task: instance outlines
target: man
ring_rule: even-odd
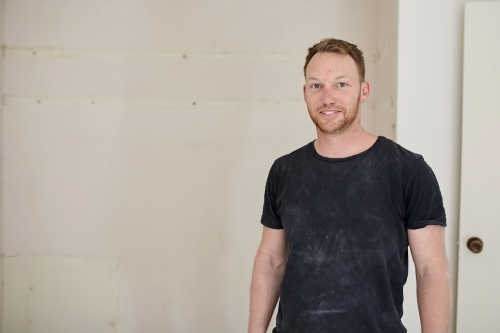
[[[417,298],[423,333],[448,333],[451,306],[448,267],[444,243],[445,214],[438,184],[432,171],[420,155],[412,153],[386,138],[373,136],[362,128],[359,107],[369,97],[370,85],[364,80],[365,68],[362,52],[354,45],[337,39],[325,39],[309,49],[304,68],[305,82],[303,91],[309,114],[317,129],[317,140],[276,160],[270,171],[266,185],[264,208],[261,222],[264,226],[262,240],[256,256],[252,278],[249,333],[265,333],[276,304],[280,298],[275,333],[345,333],[368,332],[394,333],[407,332],[400,320],[403,314],[403,289],[408,273],[408,245],[411,250],[417,274]]]

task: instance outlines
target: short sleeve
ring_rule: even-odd
[[[278,168],[276,161],[271,168],[267,178],[265,190],[264,200],[263,211],[261,219],[261,223],[265,226],[274,229],[283,229],[279,212],[277,201],[278,194],[277,193],[279,186],[280,170],[279,172]]]
[[[436,178],[432,170],[421,156],[415,168],[406,185],[404,192],[404,197],[406,206],[405,223],[407,229],[418,229],[423,228],[428,225],[433,225],[446,226],[446,216],[440,189]]]

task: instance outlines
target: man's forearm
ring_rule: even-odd
[[[421,323],[422,333],[449,333],[451,313],[451,291],[448,270],[444,269],[442,272],[429,273],[422,276],[417,276],[417,297]]]
[[[272,315],[279,297],[279,291],[281,282],[283,278],[284,268],[284,263],[281,263],[275,267],[265,259],[257,257],[255,261],[252,279],[250,301],[250,316],[249,320],[248,333],[265,333],[269,324]]]

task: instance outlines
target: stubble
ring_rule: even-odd
[[[329,121],[325,123],[320,122],[319,117],[320,112],[324,107],[320,109],[313,110],[313,113],[308,107],[309,114],[313,122],[318,129],[324,134],[330,135],[339,134],[343,132],[347,129],[353,124],[357,117],[359,112],[360,106],[360,101],[361,93],[360,93],[355,104],[350,109],[344,108],[338,108],[342,111],[343,115],[341,119]]]

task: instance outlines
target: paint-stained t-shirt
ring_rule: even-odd
[[[263,212],[261,223],[269,228],[284,229],[288,245],[288,258],[280,291],[279,307],[276,324],[277,333],[348,333],[367,332],[394,333],[407,332],[401,321],[403,313],[403,287],[407,279],[408,267],[408,248],[407,229],[416,229],[431,225],[446,226],[446,218],[439,186],[433,172],[421,156],[408,151],[392,141],[380,136],[373,146],[361,153],[347,158],[324,158],[316,152],[313,142],[275,161],[267,179]]]

